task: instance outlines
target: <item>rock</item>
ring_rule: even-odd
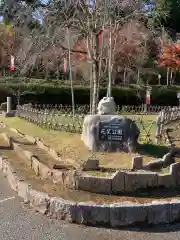
[[[40,162],[38,163],[39,171],[39,175],[43,178],[48,180],[52,180],[52,175],[53,173],[51,169],[45,165]]]
[[[143,157],[141,156],[136,156],[132,158],[132,169],[134,170],[138,170],[143,168]]]
[[[74,207],[75,205],[76,204],[70,201],[59,198],[53,197],[50,200],[50,206],[49,211],[50,217],[54,218],[58,220],[65,220],[71,222],[75,222],[75,220],[76,212]]]
[[[178,163],[174,163],[170,165],[170,173],[173,177],[177,185],[179,185],[180,183],[180,162],[176,162]]]
[[[169,222],[175,222],[180,220],[180,200],[174,199],[170,202],[169,218]]]
[[[62,171],[54,170],[53,171],[52,180],[54,184],[58,184],[56,183],[60,184],[63,184],[63,172]]]
[[[99,170],[99,160],[93,159],[89,159],[85,162],[84,162],[83,166],[83,170],[86,171]]]
[[[133,120],[123,117],[112,115],[101,115],[103,116],[95,115],[87,115],[84,120],[83,129],[82,133],[81,138],[86,146],[87,146],[89,150],[94,151],[109,151],[114,152],[121,151],[134,152],[138,144],[138,139],[140,132],[137,126]]]
[[[74,169],[75,171],[75,167],[73,165],[67,164],[61,163],[63,164],[58,163],[53,165],[53,169],[54,169],[58,170],[56,169],[61,170],[67,170]]]
[[[78,179],[78,184],[79,190],[81,190],[91,192],[104,194],[108,194],[107,195],[111,193],[111,186],[112,180],[111,178],[107,178],[92,176],[86,175],[88,176],[80,176]]]
[[[10,166],[8,166],[7,171],[7,178],[9,183],[11,187],[14,191],[17,191],[18,187],[18,183],[19,179],[17,175],[11,170]]]
[[[64,171],[63,174],[65,174],[61,177],[63,177],[63,183],[66,187],[70,188],[74,188],[74,184],[75,180],[76,172],[75,170],[71,170],[67,171]]]
[[[174,179],[172,175],[171,174],[167,174],[163,175],[164,174],[158,174],[158,186],[162,187],[171,188],[176,186],[175,180]]]
[[[116,114],[116,107],[113,97],[103,97],[103,99],[101,99],[98,105],[98,109],[97,107],[98,113],[100,115],[111,115]]]
[[[39,192],[35,190],[31,189],[30,189],[29,193],[30,207],[32,207],[37,211],[43,214],[47,214],[49,210],[50,198],[47,194],[43,192]]]
[[[37,158],[33,156],[32,156],[31,160],[32,164],[32,168],[35,172],[36,175],[39,176],[39,162]]]
[[[11,110],[11,112],[8,112],[4,113],[4,116],[7,117],[15,117],[16,115],[16,110]]]
[[[156,224],[169,223],[170,204],[170,203],[159,201],[155,201],[151,203],[150,203],[148,207],[148,224]]]
[[[33,136],[25,135],[25,138],[30,142],[33,144],[36,144],[36,140]]]
[[[100,116],[98,115],[86,115],[84,119],[83,128],[81,136],[81,140],[82,140],[89,150],[93,150],[93,151],[97,150],[98,141],[98,137],[96,131],[95,133],[96,127],[100,120]]]
[[[146,205],[133,203],[122,203],[120,204],[111,204],[110,207],[110,223],[111,227],[116,228],[123,226],[134,225],[137,223],[143,223],[146,221],[148,213],[148,208]]]
[[[158,159],[153,161],[152,161],[147,164],[143,167],[143,169],[150,170],[157,170],[161,169],[164,165],[164,161],[162,159]]]
[[[125,188],[125,172],[123,172],[119,170],[113,175],[112,180],[112,193],[117,194],[115,193],[120,193],[124,192]]]
[[[110,209],[108,205],[97,205],[94,203],[90,203],[86,202],[84,203],[79,203],[77,204],[76,217],[76,223],[83,224],[89,224],[94,226],[98,225],[105,226],[109,225],[110,213]]]
[[[157,187],[158,182],[157,181],[157,173],[149,172],[127,172],[125,175],[125,191],[130,192],[134,191],[138,189],[142,189],[149,188]]]
[[[180,157],[180,149],[177,147],[172,147],[169,152],[170,153],[172,157]]]
[[[23,181],[18,181],[18,196],[22,198],[23,198],[24,202],[25,203],[29,203],[30,199],[30,190],[32,190],[32,186],[29,184]]]
[[[168,166],[173,163],[174,163],[174,159],[171,154],[172,153],[168,153],[164,155],[162,159],[164,163],[164,167]]]

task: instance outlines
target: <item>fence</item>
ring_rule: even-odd
[[[170,144],[174,144],[175,142],[180,141],[180,139],[174,136],[178,136],[179,129],[179,125],[178,121],[177,124],[172,124],[173,121],[176,121],[180,119],[180,107],[174,107],[169,109],[165,109],[161,111],[160,111],[157,117],[157,121],[156,136],[157,139],[162,137],[165,131],[168,136],[170,143]],[[170,136],[173,131],[173,138]]]
[[[65,106],[59,105],[55,106],[49,105],[41,105],[43,106],[38,105],[33,107],[30,105],[23,105],[18,107],[18,113],[19,117],[24,119],[41,127],[47,129],[58,131],[76,133],[81,133],[84,119],[84,117],[88,112],[90,106],[76,106],[76,115],[73,117],[70,106]],[[151,115],[144,115],[140,112],[141,108],[136,108],[132,107],[127,108],[132,111],[124,114],[125,115],[129,114],[128,117],[135,121],[140,130],[140,135],[139,140],[144,143],[149,143],[154,141],[156,134],[156,123],[155,116]],[[151,114],[155,114],[155,112],[159,108],[155,107],[151,109]],[[134,111],[137,109],[139,109],[139,115],[133,115],[132,109]],[[121,115],[124,113],[120,110],[116,113]],[[121,110],[124,109],[126,108],[121,108]]]
[[[151,115],[158,114],[160,111],[165,110],[171,109],[171,107],[169,106],[147,105],[149,106],[143,104],[138,106],[134,105],[121,105],[123,106],[118,105],[117,108],[117,113],[120,114],[131,114],[142,115],[147,114]],[[47,105],[45,104],[41,104],[43,105],[33,105],[33,107],[34,109],[50,111],[51,112],[55,112],[57,111],[66,114],[71,114],[72,112],[72,106],[70,105],[61,105],[63,104],[55,105],[51,104]],[[75,105],[75,110],[76,114],[88,114],[90,111],[90,105]]]
[[[72,106],[56,105],[36,105],[26,104],[18,107],[18,111],[19,117],[24,119],[37,125],[43,128],[58,131],[76,133],[81,133],[84,119],[84,116],[89,113],[90,109],[88,105],[76,105],[75,110],[75,116],[72,115]],[[180,118],[180,107],[160,106],[149,106],[146,113],[143,106],[117,106],[117,114],[122,115],[126,115],[134,121],[135,121],[137,125],[140,130],[140,134],[139,141],[145,143],[163,143],[167,141],[167,134],[166,127],[169,122],[176,120]]]

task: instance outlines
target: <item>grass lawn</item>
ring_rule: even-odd
[[[80,134],[69,133],[65,132],[61,132],[46,130],[19,118],[6,118],[1,115],[0,120],[6,123],[9,127],[16,128],[23,133],[33,136],[39,137],[43,139],[46,144],[57,150],[64,159],[70,158],[77,162],[81,163],[88,159],[88,157],[94,155],[95,158],[99,159],[102,167],[123,168],[121,169],[131,168],[131,161],[133,156],[139,154],[123,153],[124,152],[118,153],[91,153],[84,145],[80,138]],[[144,145],[144,152],[141,152],[144,157],[144,162],[148,162],[153,159],[157,157],[162,157],[165,150],[155,146],[153,147],[150,145]],[[146,116],[145,119],[152,122],[153,120],[152,116]]]
[[[76,128],[74,129],[79,130],[83,123],[84,117],[84,115],[75,115],[73,119],[73,116],[68,114],[63,114],[59,112],[53,113],[53,112],[46,115],[45,114],[37,113],[36,117],[38,118],[40,122],[44,122],[48,127],[48,123],[51,123],[53,125],[59,124],[66,125],[73,125],[73,128]],[[135,120],[135,121],[137,125],[140,130],[140,136],[139,140],[142,142],[147,142],[155,138],[156,128],[156,115],[132,115],[128,114],[130,115],[121,115],[123,116],[127,116],[127,117],[132,119]]]

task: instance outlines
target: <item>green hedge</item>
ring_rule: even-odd
[[[22,93],[23,92],[26,94],[21,97],[21,103],[27,103],[29,102],[43,104],[71,104],[71,89],[69,85],[47,84],[48,83],[41,84],[37,83],[31,84],[33,83],[20,84],[10,83],[6,84],[2,83],[0,85],[0,103],[6,101],[6,97],[12,95],[14,104],[16,104],[16,97],[12,93],[12,88],[17,95],[17,89],[20,88]],[[144,104],[145,100],[145,87],[143,86],[139,87],[135,86],[128,87],[117,87],[112,88],[112,96],[114,97],[115,101],[118,105],[137,105]],[[177,94],[178,90],[180,93],[180,87],[176,86],[171,87],[163,86],[153,86],[152,88],[151,105],[169,105],[173,106],[178,104]],[[76,104],[89,104],[89,92],[90,92],[88,87],[78,86],[74,87],[75,100]],[[106,89],[101,87],[100,94],[100,98],[106,95]]]

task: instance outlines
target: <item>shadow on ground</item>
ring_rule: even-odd
[[[165,155],[167,152],[168,154],[169,148],[166,146],[156,145],[152,144],[140,144],[138,148],[138,152],[139,154],[151,156],[157,158],[162,158],[164,154]]]
[[[13,149],[9,146],[0,146],[0,150],[11,150]]]

